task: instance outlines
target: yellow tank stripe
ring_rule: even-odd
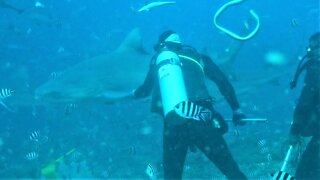
[[[195,63],[199,66],[203,73],[204,73],[203,67],[199,62],[192,58],[187,56],[182,55],[178,55],[178,56],[187,60],[189,60]]]

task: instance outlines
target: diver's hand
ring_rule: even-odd
[[[136,89],[134,89],[127,95],[126,95],[125,99],[137,99],[137,98],[135,94]]]
[[[301,137],[298,135],[296,135],[291,133],[289,134],[288,143],[293,146],[294,146],[299,143],[300,143]]]
[[[242,109],[238,109],[234,111],[233,112],[233,119],[232,117],[233,123],[236,125],[234,126],[241,125],[245,125],[245,122],[241,120],[244,119],[246,117],[245,114],[240,110]]]
[[[290,82],[290,89],[294,89],[296,86],[297,82],[293,80]]]

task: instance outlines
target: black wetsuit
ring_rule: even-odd
[[[205,76],[216,83],[219,89],[233,110],[239,109],[239,105],[233,88],[228,80],[215,63],[207,56],[198,54],[194,49],[188,46],[184,46],[174,53],[179,55],[182,65],[182,70],[187,93],[189,100],[201,106],[205,107],[213,112],[213,116],[219,123],[221,127],[217,128],[213,125],[212,121],[206,122],[196,121],[190,120],[186,123],[181,125],[171,125],[165,121],[168,116],[164,118],[163,147],[163,157],[164,179],[181,179],[185,160],[188,149],[194,146],[198,147],[219,169],[224,174],[230,179],[246,179],[245,175],[240,171],[238,166],[232,156],[222,135],[228,130],[228,126],[221,115],[215,111],[212,105],[212,99],[209,94],[205,84]],[[135,96],[140,98],[148,96],[153,90],[151,111],[156,112],[163,116],[163,110],[161,104],[161,99],[157,71],[156,60],[158,53],[152,58],[149,71],[143,85],[138,88],[135,92]]]
[[[312,136],[312,138],[303,154],[301,159],[296,170],[296,179],[320,179],[320,87],[320,60],[318,56],[318,59],[309,59],[306,63],[305,67],[306,73],[303,88],[294,112],[294,119],[291,128],[290,133],[297,136],[303,136],[307,137]]]

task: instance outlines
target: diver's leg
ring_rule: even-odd
[[[295,177],[296,175],[296,179],[318,179],[320,176],[320,169],[319,165],[320,161],[319,156],[319,137],[312,137],[312,138],[303,154],[301,159],[297,167]]]
[[[296,107],[294,111],[294,124],[296,124],[296,128],[292,128],[292,132],[299,133],[301,132],[297,129],[302,129],[305,125],[306,121],[310,121],[311,117],[316,113],[319,118],[319,112],[317,104],[319,104],[319,95],[317,96],[316,88],[307,85],[303,87],[303,88]],[[319,174],[319,154],[318,156],[319,150],[319,138],[313,137],[309,143],[306,149],[303,153],[301,160],[300,160],[296,169],[295,175],[297,179],[304,179],[308,178],[309,179],[313,177],[318,177],[313,174]]]
[[[228,179],[246,179],[246,177],[240,170],[237,164],[233,158],[221,133],[216,129],[214,127],[201,124],[198,124],[196,128],[194,125],[194,130],[197,131],[193,133],[197,135],[197,138],[193,141],[202,152],[216,165],[223,174],[227,176]],[[215,118],[223,118],[219,116]]]
[[[296,107],[294,111],[294,123],[301,124],[301,126],[305,123],[305,119],[310,119],[312,115],[316,105],[315,103],[317,99],[316,100],[315,93],[315,88],[308,86],[304,86],[304,87],[298,100]]]
[[[188,149],[188,144],[186,135],[186,126],[182,125],[183,126],[169,126],[165,124],[164,126],[163,143],[163,161],[164,175],[164,179],[182,179],[182,176],[184,164],[186,156]]]

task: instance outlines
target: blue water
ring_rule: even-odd
[[[208,1],[176,0],[177,4],[155,8],[149,12],[134,12],[147,2],[140,0],[123,0],[119,1],[103,0],[40,0],[46,7],[36,8],[33,1],[8,0],[5,2],[26,11],[21,14],[6,8],[0,8],[0,88],[12,88],[21,92],[25,87],[30,94],[39,86],[50,78],[50,73],[62,71],[86,59],[100,54],[114,51],[129,31],[136,27],[141,30],[144,48],[151,54],[153,45],[162,31],[169,29],[177,31],[184,42],[201,50],[205,48],[221,54],[234,39],[219,31],[213,24],[213,15],[226,1]],[[149,106],[133,103],[118,105],[106,105],[102,103],[79,105],[66,114],[66,104],[37,106],[21,102],[21,105],[14,103],[15,113],[10,112],[0,106],[0,177],[25,177],[38,178],[42,176],[41,169],[71,149],[76,148],[78,156],[58,165],[56,172],[59,177],[77,178],[81,177],[94,178],[146,178],[145,168],[149,162],[158,170],[161,178],[161,144],[162,126],[161,119],[149,113]],[[247,0],[246,2],[231,7],[224,12],[218,22],[242,35],[243,22],[250,18],[249,10],[253,8],[260,18],[261,26],[257,34],[251,39],[245,42],[237,57],[234,67],[241,80],[241,74],[268,77],[264,60],[264,56],[267,51],[280,51],[295,65],[298,61],[298,57],[304,55],[309,36],[319,30],[319,0],[298,1],[258,0]],[[293,91],[288,91],[288,84],[295,69],[291,67],[292,74],[283,76],[277,82],[263,85],[252,93],[238,97],[247,116],[267,117],[271,122],[267,125],[248,125],[242,129],[242,138],[233,138],[231,129],[226,137],[237,161],[244,171],[250,169],[247,165],[257,160],[249,157],[240,158],[239,152],[245,139],[253,141],[247,144],[248,152],[254,153],[256,146],[255,141],[260,138],[267,139],[275,155],[274,162],[268,162],[270,170],[277,170],[283,151],[281,147],[288,132],[294,106],[302,83]],[[222,178],[217,170],[199,154],[191,155],[185,177],[192,178]],[[48,141],[37,143],[30,142],[29,134],[38,129],[44,137],[48,137]],[[218,102],[217,109],[226,117],[230,117],[230,110],[225,102]],[[31,161],[25,160],[25,155],[32,151],[38,152],[39,158]],[[266,174],[266,164],[253,168],[258,171],[254,178]],[[130,147],[135,147],[137,153],[130,153]],[[200,166],[211,168],[201,170]],[[260,137],[253,138],[252,133]],[[5,101],[10,105],[10,98]]]

